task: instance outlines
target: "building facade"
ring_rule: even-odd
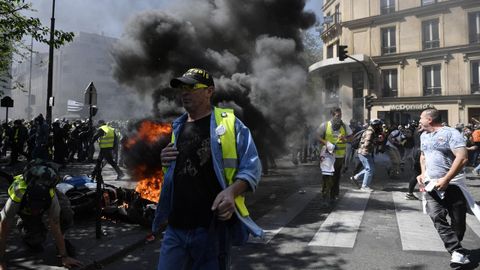
[[[309,67],[310,75],[320,78],[319,87],[324,88],[326,104],[336,104],[341,106],[346,116],[361,122],[368,117],[363,98],[368,95],[375,96],[371,110],[371,118],[380,118],[391,124],[404,124],[413,119],[418,119],[421,111],[429,107],[435,107],[441,111],[443,121],[451,125],[480,121],[480,0],[326,0],[323,6],[326,22],[322,34],[324,45],[324,60],[316,63]],[[337,49],[339,45],[346,45],[349,55],[356,59],[347,58],[343,63],[337,56]]]
[[[73,41],[55,50],[54,58],[53,83],[53,94],[55,101],[52,111],[52,118],[84,118],[89,116],[89,109],[86,105],[80,112],[77,105],[75,110],[68,111],[68,100],[85,103],[85,90],[91,81],[97,89],[97,100],[98,114],[95,119],[127,119],[132,116],[126,115],[124,109],[131,107],[128,103],[130,98],[128,92],[113,79],[112,72],[113,59],[110,52],[117,39],[101,35],[81,32],[76,34]],[[25,61],[15,69],[15,78],[24,86],[22,90],[14,91],[13,96],[15,103],[12,118],[27,118],[29,114],[34,117],[42,112],[45,116],[46,108],[48,60],[48,53],[34,53],[31,61]],[[28,101],[30,96],[30,110]]]

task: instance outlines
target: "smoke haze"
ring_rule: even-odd
[[[303,50],[302,39],[302,32],[313,26],[316,21],[314,13],[305,11],[305,0],[248,0],[244,1],[226,0],[181,0],[170,11],[152,10],[138,14],[129,21],[125,29],[125,33],[115,47],[113,54],[115,59],[114,74],[117,80],[143,94],[153,93],[155,115],[161,119],[166,119],[179,113],[179,109],[169,85],[170,79],[175,76],[179,76],[189,68],[194,67],[205,68],[214,76],[216,84],[215,104],[221,103],[236,108],[246,124],[259,136],[270,138],[271,144],[283,145],[284,139],[289,135],[304,128],[306,112],[311,110],[308,105],[316,106],[314,96],[307,93],[307,67],[300,61],[300,54]]]

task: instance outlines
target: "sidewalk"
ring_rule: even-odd
[[[67,232],[66,239],[69,239],[76,249],[76,254],[75,258],[83,262],[84,266],[76,269],[101,269],[106,264],[124,255],[130,251],[146,244],[145,238],[150,231],[149,229],[136,224],[129,224],[122,221],[102,220],[101,226],[103,234],[100,239],[96,239],[96,231],[95,212],[93,208],[91,215],[76,218],[74,226]],[[61,266],[61,262],[56,257],[56,247],[50,233],[47,237],[47,240],[44,245],[44,252],[34,253],[26,249],[20,238],[17,228],[12,228],[9,234],[9,239],[7,245],[6,260],[8,269],[34,269],[38,270],[57,269],[67,269]],[[127,175],[121,180],[115,180],[116,176],[115,172],[108,165],[103,169],[104,182],[119,187],[134,188],[136,183],[131,181]],[[93,169],[93,164],[74,163],[61,170],[60,174],[62,177],[67,174],[74,175],[89,174]],[[2,180],[0,183],[0,204],[2,207],[8,197],[7,190],[9,184]],[[3,166],[0,163],[0,168],[6,172],[13,174],[21,173],[24,164],[19,164],[13,167]]]

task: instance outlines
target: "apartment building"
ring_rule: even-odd
[[[370,94],[375,96],[370,118],[380,118],[391,124],[404,124],[413,119],[418,119],[421,111],[429,107],[435,107],[441,111],[443,121],[450,124],[474,122],[473,118],[480,121],[480,0],[325,0],[323,10],[326,21],[321,35],[324,45],[324,60],[316,63],[309,67],[310,75],[318,79],[317,87],[323,90],[324,104],[341,105],[346,119],[365,120],[367,116],[363,97]],[[349,55],[356,59],[347,58],[343,63],[337,56],[337,49],[339,45],[346,45]]]
[[[56,50],[54,56],[53,85],[53,94],[55,101],[52,112],[53,118],[81,118],[88,117],[89,111],[86,105],[82,111],[68,111],[68,100],[84,103],[85,99],[85,90],[91,81],[97,89],[98,113],[95,119],[129,119],[132,115],[125,114],[124,108],[132,108],[131,99],[126,89],[113,78],[112,71],[113,59],[111,55],[111,48],[118,39],[91,33],[80,32],[75,34],[74,40]],[[35,116],[46,111],[48,63],[48,53],[34,53],[31,61],[25,61],[15,68],[15,78],[26,87],[21,91],[14,91],[13,96],[15,103],[11,116],[13,118],[26,118],[30,110],[30,116]],[[30,109],[28,101],[30,96]]]

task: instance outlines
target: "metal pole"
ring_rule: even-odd
[[[32,78],[32,74],[33,56],[33,35],[31,38],[30,58],[30,72],[29,81],[28,98],[27,119],[30,120],[32,119],[32,115],[31,100],[31,94]]]
[[[6,119],[5,123],[9,124],[8,123],[8,111],[9,107],[6,107]]]
[[[372,75],[368,70],[367,66],[361,61],[355,58],[350,56],[351,55],[345,55],[349,58],[357,62],[358,63],[360,63],[366,72],[367,76],[367,96],[370,96],[373,85],[373,80]],[[367,108],[367,116],[369,122],[371,119],[371,108]]]
[[[50,105],[50,98],[52,97],[53,77],[53,71],[54,49],[54,40],[55,18],[55,0],[52,0],[52,12],[50,33],[49,52],[48,78],[47,90],[46,111],[46,119],[49,125],[50,123],[51,125],[52,115],[52,108]]]
[[[89,128],[91,129],[93,125],[92,122],[92,93],[93,92],[89,91]]]
[[[96,187],[96,197],[97,201],[96,214],[96,239],[100,239],[102,235],[101,224],[102,201],[103,193],[102,187],[103,183],[103,178],[101,172],[101,168],[98,168],[95,172],[94,176],[97,184]]]

